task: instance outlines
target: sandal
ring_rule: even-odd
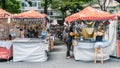
[[[67,57],[66,58],[66,59],[70,59],[72,57],[69,56]]]

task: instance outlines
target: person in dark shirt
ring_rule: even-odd
[[[59,29],[58,28],[57,35],[60,40],[62,40],[62,31]]]
[[[38,38],[38,33],[39,33],[37,29],[37,27],[34,31],[34,37],[37,38]]]
[[[68,32],[68,37],[66,39],[67,49],[66,58],[69,59],[71,58],[70,53],[70,52],[72,45],[72,41],[75,34],[73,31],[73,28],[71,26]]]

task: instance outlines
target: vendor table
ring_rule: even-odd
[[[20,38],[18,39],[13,40],[13,60],[14,62],[18,61],[33,62],[41,62],[46,61],[48,57],[47,56],[46,50],[47,51],[49,47],[49,43],[44,40],[39,39],[25,38]]]
[[[81,60],[86,61],[90,61],[94,60],[94,52],[95,48],[94,47],[95,43],[91,42],[78,42],[78,44],[76,45],[74,45],[74,56],[75,60]],[[109,42],[103,42],[104,46],[104,51],[103,49],[104,53],[104,60],[106,60],[110,59],[109,54]],[[97,60],[101,60],[101,56],[99,51],[98,50]]]

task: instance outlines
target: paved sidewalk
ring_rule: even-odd
[[[23,62],[0,62],[0,68],[120,68],[120,59],[112,58],[109,60],[105,61],[105,64],[101,64],[99,61],[97,64],[95,64],[92,62],[79,61],[75,61],[74,58],[70,59],[65,59],[66,49],[65,51],[66,47],[65,45],[57,45],[56,47],[55,45],[55,50],[54,51],[49,53],[50,55],[48,61],[44,62],[31,63]]]

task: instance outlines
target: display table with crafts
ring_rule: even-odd
[[[48,57],[46,51],[50,50],[49,49],[49,43],[45,40],[34,38],[18,38],[14,40],[13,41],[13,60],[14,62],[18,61],[31,62],[41,62],[46,61]]]
[[[0,41],[0,59],[4,59],[9,60],[11,57],[12,59],[13,54],[12,49],[12,42],[10,41]]]
[[[72,42],[76,43],[78,43],[74,45],[74,49],[73,53],[74,51],[74,56],[75,60],[79,60],[88,61],[93,61],[94,59],[94,54],[95,46],[94,48],[95,42],[85,42],[75,41],[75,40]],[[104,60],[106,60],[110,59],[109,54],[109,42],[103,42],[104,46],[103,50],[104,52]],[[101,60],[100,50],[99,52],[98,50],[97,60]]]

